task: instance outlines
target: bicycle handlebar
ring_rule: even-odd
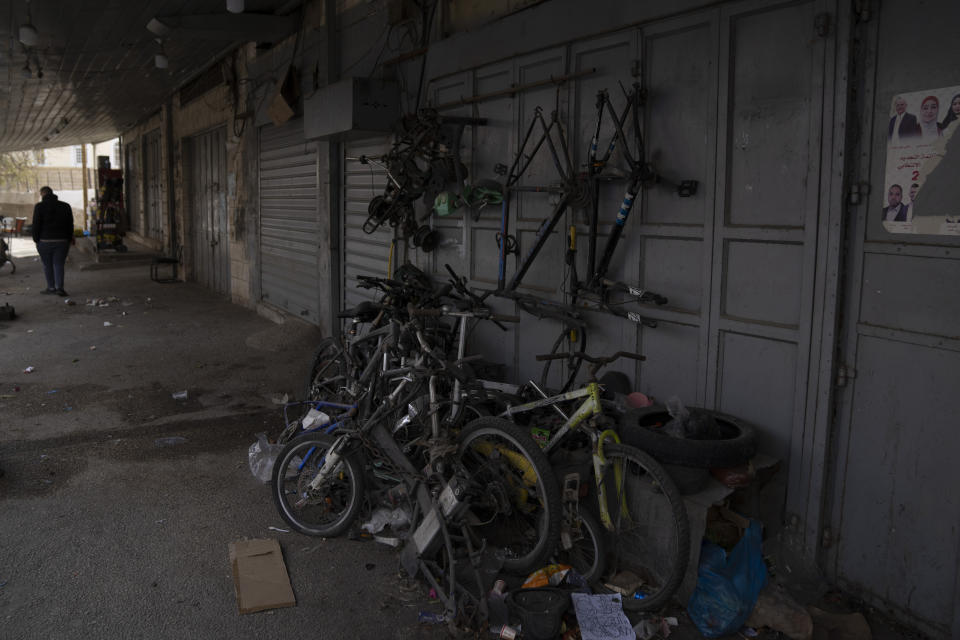
[[[492,321],[517,323],[521,320],[519,316],[495,314],[486,309],[479,309],[468,311],[454,310],[447,306],[431,308],[418,308],[411,304],[407,308],[409,316],[432,317],[450,316],[459,317],[472,317],[480,319],[487,319]]]
[[[619,351],[611,356],[603,357],[591,356],[583,352],[570,352],[550,354],[542,354],[534,356],[537,361],[544,361],[562,359],[575,357],[580,358],[594,364],[608,364],[622,357],[630,358],[640,361],[646,360],[645,356],[640,354],[622,351]]]

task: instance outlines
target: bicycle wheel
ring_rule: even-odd
[[[283,519],[301,533],[315,536],[332,537],[343,533],[354,520],[362,504],[364,489],[363,465],[350,453],[342,454],[339,465],[320,487],[313,488],[309,486],[326,459],[326,453],[337,438],[328,435],[308,433],[290,442],[280,453],[274,465],[272,480],[272,491],[275,503]]]
[[[577,519],[578,531],[571,531],[572,541],[570,549],[561,549],[558,554],[559,561],[571,566],[591,584],[599,580],[604,574],[609,546],[607,538],[607,531],[595,516],[585,508],[581,507]]]
[[[304,400],[322,400],[330,402],[343,402],[344,389],[346,384],[348,371],[347,363],[340,345],[335,338],[329,337],[321,341],[314,355],[304,394]]]
[[[559,533],[561,504],[558,484],[546,456],[527,433],[512,423],[495,417],[481,417],[466,425],[459,437],[459,461],[468,475],[471,501],[467,523],[476,536],[505,551],[504,572],[523,575],[541,567],[553,552]]]
[[[599,589],[623,593],[623,607],[630,610],[653,610],[661,607],[672,597],[682,582],[689,559],[690,543],[687,513],[679,491],[659,463],[642,451],[626,445],[606,444],[604,448],[604,460],[602,481],[613,527],[608,538],[612,544],[606,575],[599,582]]]
[[[587,334],[584,327],[572,329],[564,327],[551,348],[551,354],[567,352],[572,353],[582,353],[586,350]],[[563,382],[559,392],[564,393],[570,389],[574,382],[582,363],[582,357],[573,356],[564,361],[567,365],[566,378],[563,373],[559,374]],[[561,362],[560,360],[547,360],[544,364],[541,375],[540,383],[542,388],[550,388],[550,372],[553,364]]]

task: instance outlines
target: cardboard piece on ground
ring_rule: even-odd
[[[239,614],[245,614],[275,608],[295,606],[296,602],[289,579],[279,544],[276,539],[256,539],[233,542],[229,546],[230,558],[235,585]]]

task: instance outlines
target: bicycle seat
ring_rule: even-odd
[[[379,304],[369,301],[363,301],[355,307],[345,309],[337,315],[341,318],[355,318],[361,322],[369,322],[376,318],[380,311],[381,307]]]

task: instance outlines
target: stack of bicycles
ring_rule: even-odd
[[[379,508],[402,509],[409,523],[395,532],[402,539],[400,561],[409,575],[420,575],[438,592],[450,622],[479,630],[486,623],[486,594],[500,575],[524,576],[554,559],[571,564],[595,589],[620,591],[626,609],[660,609],[678,588],[686,570],[690,542],[686,513],[679,492],[661,466],[643,451],[620,443],[615,431],[616,409],[604,398],[595,378],[598,368],[620,357],[641,358],[636,354],[619,353],[606,359],[577,354],[590,364],[587,386],[554,396],[532,383],[517,387],[478,380],[470,364],[479,358],[466,354],[467,335],[478,322],[510,323],[519,318],[491,313],[454,273],[449,285],[437,290],[422,273],[407,267],[391,279],[363,278],[359,285],[380,292],[379,299],[345,311],[350,327],[343,336],[322,342],[314,360],[300,417],[291,420],[282,437],[288,441],[275,462],[272,483],[273,496],[283,518],[301,533],[325,537],[344,534],[361,516]],[[566,358],[571,354],[549,354],[545,358]],[[322,411],[323,420],[306,418]]]

